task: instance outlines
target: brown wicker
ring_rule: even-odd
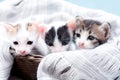
[[[12,74],[15,75],[15,74],[19,75],[19,76],[21,79],[18,78],[18,79],[15,77],[11,76],[9,80],[37,80],[36,74],[38,66],[38,65],[40,62],[42,58],[42,56],[40,55],[29,55],[27,56],[26,56],[22,57],[24,56],[19,56],[15,57],[14,64],[14,65],[13,69],[12,69],[14,73]]]

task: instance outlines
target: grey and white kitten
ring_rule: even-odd
[[[105,22],[101,23],[101,22],[95,20],[85,19],[82,18],[78,16],[77,15],[75,23],[76,29],[75,27],[73,38],[74,36],[74,41],[76,45],[77,49],[87,49],[94,48],[104,43],[105,42],[106,42],[110,35],[110,27],[109,23]]]

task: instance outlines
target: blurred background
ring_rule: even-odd
[[[91,8],[96,9],[100,9],[106,11],[110,13],[116,14],[116,15],[120,16],[120,5],[119,7],[120,3],[120,0],[65,0],[67,1],[75,4],[83,7]],[[0,1],[4,1],[2,0],[0,0]]]
[[[116,14],[116,15],[120,16],[120,0],[65,0],[70,2],[78,5],[84,7],[96,9],[100,9],[106,11],[110,13]]]

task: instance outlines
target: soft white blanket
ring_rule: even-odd
[[[94,49],[88,50],[72,51],[68,52],[54,53],[49,55],[44,58],[43,59],[38,68],[38,76],[37,74],[38,80],[120,80],[120,51],[118,46],[116,45],[120,43],[113,42],[115,43],[107,43],[98,47]]]
[[[114,43],[112,41],[95,49],[91,50],[72,51],[70,52],[62,52],[58,54],[55,54],[49,55],[44,58],[39,66],[37,74],[38,80],[57,80],[55,79],[62,80],[79,80],[83,79],[88,80],[114,80],[112,79],[118,80],[120,79],[119,76],[119,66],[120,68],[119,61],[119,48],[120,50],[118,43],[119,45],[119,37],[118,37]],[[111,24],[111,38],[119,36],[119,35],[120,33],[120,17],[106,12],[100,10],[96,10],[84,8],[73,4],[63,0],[6,0],[1,3],[0,4],[0,21],[13,22],[25,18],[34,17],[32,18],[34,21],[34,18],[48,24],[53,21],[60,20],[68,21],[69,20],[78,15],[82,16],[83,18],[99,20],[102,22],[107,21]],[[7,80],[6,78],[9,76],[9,72],[11,68],[12,61],[10,62],[5,61],[4,65],[8,64],[4,68],[8,68],[4,70],[2,66],[1,68],[0,66],[0,74],[2,74],[2,72],[5,72],[5,74],[1,75],[0,76],[0,80]],[[3,55],[5,55],[1,53],[0,57],[1,59]],[[6,59],[4,56],[3,59]]]

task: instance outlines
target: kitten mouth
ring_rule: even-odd
[[[87,47],[79,45],[80,50],[81,49],[85,49]]]
[[[26,53],[19,53],[18,56],[28,56],[30,54]]]
[[[15,55],[15,57],[17,56],[26,57],[24,56],[29,56],[29,54],[19,54]]]

